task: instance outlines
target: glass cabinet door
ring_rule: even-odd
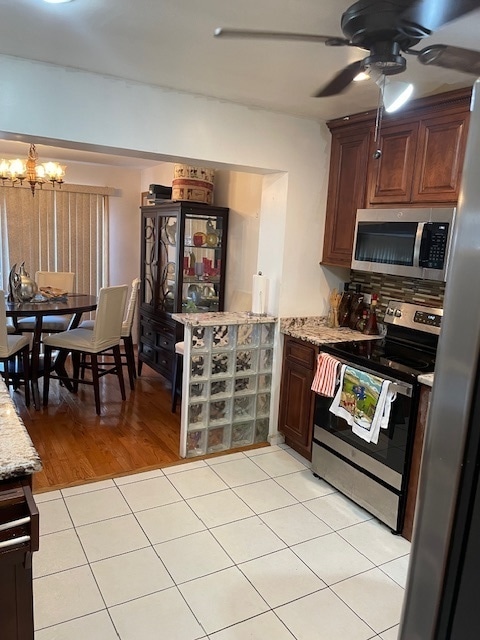
[[[158,267],[157,244],[158,231],[157,226],[157,215],[143,217],[143,228],[142,267],[142,284],[143,294],[141,297],[142,305],[148,307],[153,311],[155,310],[157,293],[158,277]]]
[[[177,310],[176,300],[177,282],[177,256],[178,252],[177,245],[177,238],[179,237],[178,220],[176,216],[171,215],[159,216],[159,253],[158,262],[159,278],[158,309],[171,313]]]
[[[223,237],[222,218],[214,215],[210,216],[187,213],[185,217],[185,223],[183,241],[183,262],[181,266],[183,271],[182,300],[182,312],[201,312],[218,311],[220,296],[223,291],[222,272],[222,243]]]

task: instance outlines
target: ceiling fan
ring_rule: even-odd
[[[325,86],[315,93],[313,97],[325,97],[338,94],[345,90],[362,71],[368,74],[388,76],[402,73],[406,68],[406,59],[402,54],[414,55],[421,64],[438,66],[480,76],[480,51],[440,44],[428,46],[419,50],[411,48],[445,24],[480,7],[480,0],[359,0],[346,10],[341,16],[341,27],[344,37],[297,33],[226,28],[220,27],[213,32],[216,37],[245,38],[320,42],[328,46],[344,46],[357,47],[369,52],[365,58],[347,65]]]

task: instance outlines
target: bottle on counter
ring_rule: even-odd
[[[357,284],[355,287],[355,292],[352,297],[351,308],[348,325],[352,329],[356,329],[359,321],[360,321],[363,315],[363,311],[364,305],[363,301],[364,299],[364,295],[361,291],[361,285]]]
[[[338,325],[341,327],[348,327],[350,314],[351,313],[352,293],[350,290],[350,283],[346,282],[344,285],[344,289],[340,303],[338,311]]]
[[[355,328],[360,332],[365,333],[365,329],[367,325],[369,314],[368,309],[362,304],[362,315],[358,321],[357,324]]]
[[[364,329],[363,328],[363,333],[367,335],[377,335],[379,334],[377,318],[376,312],[376,308],[378,301],[378,294],[372,294],[369,316]]]

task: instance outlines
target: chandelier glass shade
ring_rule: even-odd
[[[34,144],[30,144],[27,160],[16,159],[12,160],[1,159],[0,164],[0,178],[4,185],[7,180],[14,186],[18,181],[21,185],[25,181],[29,183],[33,196],[35,193],[35,189],[37,185],[41,186],[47,182],[61,186],[64,180],[66,166],[61,165],[57,162],[38,163],[38,154]]]

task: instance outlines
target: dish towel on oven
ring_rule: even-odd
[[[331,412],[342,418],[351,426],[354,433],[365,441],[377,444],[381,428],[387,428],[390,416],[391,404],[396,397],[396,393],[390,388],[392,382],[343,364],[340,375],[340,385],[330,408]]]
[[[335,390],[337,379],[337,372],[340,362],[328,354],[323,352],[321,352],[317,357],[317,368],[315,376],[312,383],[311,390],[320,395],[331,397],[335,396]]]

